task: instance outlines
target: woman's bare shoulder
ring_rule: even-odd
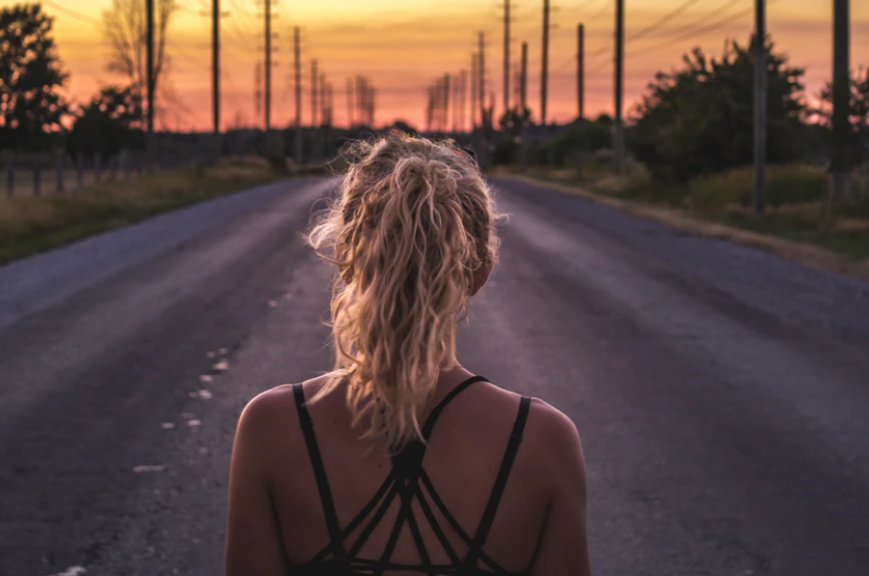
[[[243,437],[248,442],[259,445],[263,451],[262,456],[266,459],[273,455],[283,458],[294,445],[301,445],[300,435],[292,432],[299,429],[299,419],[293,384],[282,384],[261,392],[249,401],[243,409],[238,422],[237,437]],[[305,387],[305,396],[310,397],[312,392],[307,385],[311,380],[302,383]],[[267,447],[274,450],[276,454],[271,454]]]
[[[562,411],[543,400],[532,396],[528,416],[523,434],[523,443],[532,446],[535,451],[556,461],[568,455],[576,453],[581,448],[577,428],[572,419]],[[496,409],[497,399],[503,401],[505,405],[516,406],[523,395],[492,384],[488,387],[492,407]]]
[[[581,441],[576,425],[570,417],[560,410],[540,399],[533,397],[523,441],[536,456],[536,460],[542,472],[547,476],[552,488],[557,491],[565,486],[585,485],[584,459]]]
[[[296,403],[294,389],[295,384],[288,383],[276,386],[260,393],[248,402],[243,411],[241,417],[242,421],[246,419],[258,422],[270,422],[275,420],[286,423],[291,416],[297,416]],[[300,383],[304,390],[305,398],[310,399],[315,390],[321,385],[324,377],[320,376]]]

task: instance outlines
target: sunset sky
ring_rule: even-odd
[[[369,77],[378,90],[377,124],[403,118],[417,125],[423,124],[426,87],[437,77],[469,68],[479,31],[486,32],[489,90],[496,94],[496,113],[503,111],[503,4],[498,0],[282,0],[274,8],[273,30],[277,35],[273,86],[273,126],[288,124],[293,107],[292,72],[292,26],[301,25],[305,87],[310,79],[310,60],[315,57],[335,88],[335,123],[347,124],[346,79],[359,73]],[[626,0],[626,108],[630,109],[656,71],[678,65],[681,54],[698,45],[717,56],[727,37],[746,42],[752,27],[752,0],[697,0],[670,22],[632,42],[631,37],[683,4],[685,0]],[[576,116],[575,58],[577,23],[586,22],[586,114],[612,110],[612,43],[614,0],[553,0],[550,58],[550,117],[560,122]],[[184,8],[171,23],[169,50],[172,60],[168,80],[180,102],[164,120],[171,129],[208,129],[210,125],[210,17],[199,14],[210,10],[210,0],[178,0]],[[44,8],[56,17],[55,32],[61,58],[70,75],[68,90],[77,102],[87,100],[100,86],[117,80],[106,69],[109,53],[98,23],[112,0],[54,0]],[[794,65],[807,68],[806,80],[809,96],[815,96],[832,72],[832,0],[769,0],[768,28],[779,49],[788,53]],[[261,56],[262,20],[258,17],[261,7],[252,0],[222,0],[221,8],[232,14],[223,20],[223,127],[254,122],[254,68]],[[536,115],[540,108],[542,0],[513,0],[512,57],[517,65],[523,40],[529,43],[529,105]],[[851,66],[869,65],[869,1],[852,1]],[[732,17],[732,23],[686,39],[692,30]],[[303,123],[311,117],[307,91],[303,98]],[[718,16],[695,23],[724,6]],[[57,9],[57,5],[75,11],[74,16]],[[9,0],[0,0],[0,5],[15,4]]]

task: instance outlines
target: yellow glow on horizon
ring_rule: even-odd
[[[344,94],[346,79],[359,73],[368,76],[378,90],[377,122],[384,123],[400,117],[420,126],[424,121],[425,90],[436,77],[469,69],[479,30],[487,33],[487,91],[494,93],[497,114],[503,109],[502,13],[496,0],[442,0],[436,4],[428,0],[320,0],[316,2],[283,0],[275,6],[276,66],[273,71],[273,125],[289,124],[293,111],[292,66],[292,26],[301,25],[303,42],[303,123],[310,119],[310,60],[315,57],[335,88],[335,123],[346,124],[347,106]],[[586,21],[586,114],[612,110],[612,0],[561,0],[551,18],[549,117],[561,122],[576,116],[576,23]],[[678,6],[681,0],[630,0],[626,13],[627,52],[625,87],[626,108],[632,107],[657,70],[678,67],[682,55],[697,44],[711,54],[719,55],[726,37],[745,43],[752,29],[751,0],[743,0],[715,20],[745,11],[750,13],[702,37],[673,40],[690,25],[724,4],[725,0],[700,1],[653,34],[633,43],[630,36],[653,23]],[[176,96],[167,125],[180,129],[208,129],[210,120],[210,17],[206,13],[211,0],[178,0],[182,7],[170,27],[169,53],[172,60],[167,80]],[[767,26],[778,48],[789,55],[791,64],[806,68],[807,95],[815,97],[830,75],[832,55],[832,9],[830,0],[770,1]],[[224,128],[238,121],[253,123],[254,66],[262,59],[260,7],[251,0],[221,0],[221,9],[232,14],[222,20],[222,83]],[[55,30],[60,56],[70,74],[68,90],[77,101],[86,101],[101,85],[122,81],[107,72],[108,47],[97,27],[45,5],[46,12],[56,16]],[[514,0],[511,50],[513,64],[518,63],[522,40],[529,43],[529,105],[535,113],[540,107],[541,0]],[[852,67],[869,66],[869,2],[851,2]],[[86,17],[98,20],[112,0],[53,0]],[[0,0],[3,6],[16,2]]]

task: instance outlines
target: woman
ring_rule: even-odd
[[[360,144],[336,200],[305,239],[337,269],[331,304],[332,326],[337,356],[335,371],[299,384],[280,386],[257,396],[244,410],[238,426],[231,469],[225,570],[228,576],[396,574],[480,574],[587,575],[585,472],[579,436],[571,419],[539,399],[522,397],[492,384],[462,367],[455,358],[455,323],[467,315],[467,301],[483,287],[497,258],[496,215],[490,190],[473,159],[450,142],[441,143],[395,134],[374,143]]]

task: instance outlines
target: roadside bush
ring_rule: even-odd
[[[578,153],[586,154],[610,147],[612,143],[611,133],[602,121],[577,120],[572,123],[562,132],[553,138],[547,145],[550,150],[550,158],[553,165],[558,166],[563,166]]]
[[[700,212],[711,213],[723,213],[730,206],[734,204],[746,204],[751,197],[753,186],[752,171],[748,169],[739,169],[706,177],[696,178],[689,183],[689,196],[691,208]]]
[[[768,169],[766,181],[767,203],[773,207],[795,204],[802,204],[826,201],[828,193],[828,175],[825,168],[797,165],[773,166]],[[732,205],[750,206],[753,200],[754,188],[754,175],[753,168],[747,167],[692,180],[689,185],[689,195],[692,208],[702,212],[718,213],[723,212]]]
[[[772,166],[767,173],[767,198],[770,205],[774,206],[820,202],[827,200],[828,195],[829,176],[825,168],[810,166],[799,165],[795,166]]]

